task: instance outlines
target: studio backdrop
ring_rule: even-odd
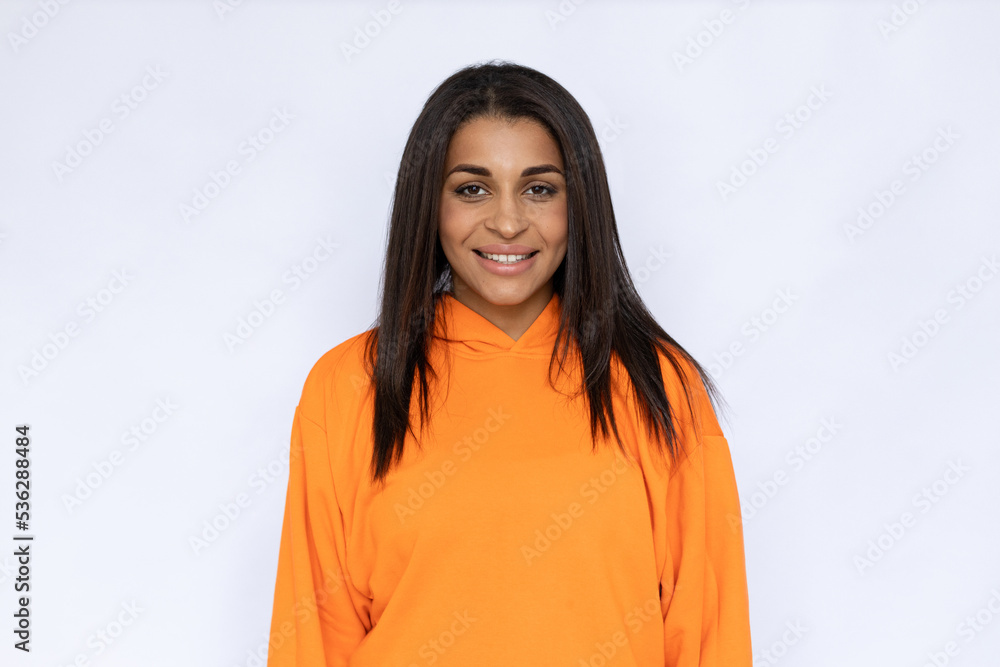
[[[986,0],[624,2],[568,0],[505,2],[203,0],[199,1],[7,0],[0,7],[0,310],[0,478],[0,607],[3,665],[142,667],[253,667],[265,663],[294,410],[309,368],[324,352],[374,324],[393,184],[407,134],[430,91],[453,72],[471,63],[501,58],[537,69],[556,79],[584,105],[601,143],[624,252],[640,294],[663,327],[711,371],[731,409],[720,414],[741,493],[755,665],[995,665],[1000,647],[1000,449],[996,426],[1000,401],[1000,168],[1000,5]]]

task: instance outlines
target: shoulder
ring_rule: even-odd
[[[667,397],[679,423],[684,427],[690,427],[693,423],[698,436],[723,435],[722,431],[709,395],[708,387],[693,360],[686,352],[674,346],[665,344],[672,353],[672,361],[661,349],[657,351]]]
[[[671,419],[679,431],[694,429],[699,437],[703,435],[723,435],[709,394],[709,390],[693,358],[682,348],[667,341],[660,342],[670,352],[669,356],[659,345],[655,347],[661,379],[669,406]],[[620,387],[629,410],[638,417],[642,411],[636,409],[634,401],[638,397],[632,394],[636,388],[618,355],[613,354],[611,373],[614,386]]]
[[[369,384],[365,361],[366,341],[373,331],[370,329],[351,337],[327,351],[313,364],[306,377],[299,402],[299,411],[302,416],[326,429],[328,416],[332,411],[347,408],[363,400]]]
[[[673,364],[665,353],[657,351],[673,422],[682,443],[680,459],[669,466],[670,479],[679,473],[683,479],[701,478],[704,484],[718,485],[723,477],[733,475],[732,459],[728,441],[722,429],[710,396],[709,387],[699,370],[697,361],[675,346],[667,344],[667,348],[673,353]],[[713,378],[709,375],[708,382],[716,389]]]

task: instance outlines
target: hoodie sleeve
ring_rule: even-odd
[[[751,667],[752,659],[748,591],[741,512],[735,475],[728,443],[722,432],[702,381],[693,370],[687,376],[692,379],[692,400],[695,409],[696,427],[683,429],[685,452],[669,474],[661,517],[667,538],[666,563],[661,576],[661,606],[664,612],[665,663],[666,667]],[[672,400],[679,400],[680,393],[675,393]],[[679,412],[687,408],[682,402]]]
[[[288,482],[276,577],[267,667],[330,667],[347,665],[349,658],[366,634],[366,629],[352,601],[352,596],[359,597],[344,569],[346,546],[341,513],[338,505],[331,472],[326,433],[323,427],[303,415],[301,404],[296,407],[291,439]]]

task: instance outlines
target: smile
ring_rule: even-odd
[[[492,260],[501,264],[513,264],[529,258],[537,254],[537,250],[527,254],[511,255],[484,253],[477,250],[473,250],[480,256]]]

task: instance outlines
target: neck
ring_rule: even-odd
[[[506,305],[500,305],[489,302],[469,287],[455,280],[451,292],[455,299],[492,323],[514,340],[518,340],[537,318],[550,301],[554,290],[551,280],[521,303]]]

